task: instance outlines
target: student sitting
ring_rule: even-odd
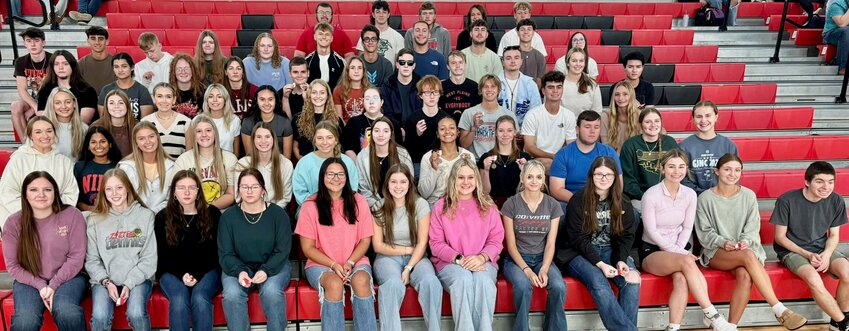
[[[132,136],[133,152],[118,163],[118,168],[124,170],[132,183],[133,189],[137,191],[141,202],[150,207],[151,211],[157,212],[165,208],[169,197],[168,186],[175,171],[175,163],[166,155],[162,146],[156,129],[152,123],[143,120],[134,127]]]
[[[367,147],[358,154],[356,160],[360,177],[359,190],[368,203],[372,212],[380,209],[386,196],[382,192],[389,170],[393,165],[402,164],[410,169],[414,168],[408,152],[396,143],[393,136],[394,127],[389,118],[381,117],[375,121],[370,130],[370,135]]]
[[[192,149],[182,154],[175,162],[175,170],[189,170],[195,172],[201,180],[201,188],[204,192],[203,196],[209,204],[223,210],[231,206],[235,202],[234,189],[231,184],[233,168],[238,160],[232,153],[222,150],[218,141],[218,131],[211,118],[203,114],[192,120],[191,130],[194,136],[195,144]]]
[[[83,150],[79,159],[74,165],[73,173],[79,189],[79,196],[76,207],[83,211],[91,211],[96,204],[97,198],[102,182],[103,174],[108,170],[117,167],[118,162],[122,159],[120,152],[114,139],[105,128],[93,126],[87,131],[83,141]]]
[[[274,203],[285,209],[292,198],[292,185],[293,167],[292,162],[281,154],[279,148],[278,141],[275,137],[274,131],[270,124],[262,122],[256,124],[251,137],[252,145],[250,148],[253,152],[248,156],[246,156],[239,160],[235,167],[235,172],[240,172],[246,169],[251,168],[257,169],[262,174],[264,178],[268,178],[269,183],[265,185],[265,189],[266,193],[265,198],[266,202]]]
[[[339,142],[339,129],[332,123],[328,121],[321,121],[315,128],[314,140],[313,143],[316,148],[314,152],[309,153],[300,160],[295,167],[292,181],[294,195],[296,200],[299,204],[303,204],[309,197],[317,192],[320,187],[320,179],[318,175],[322,164],[327,158],[340,158],[345,164],[347,168],[347,175],[351,178],[348,182],[354,192],[358,189],[359,181],[359,175],[354,161],[349,157],[341,153]]]

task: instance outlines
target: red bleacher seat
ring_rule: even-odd
[[[338,19],[338,23],[341,24],[342,28],[348,30],[355,30],[359,34],[363,26],[370,23],[370,15],[340,15],[335,17],[334,21],[336,22]],[[441,20],[439,24],[442,24]]]
[[[777,84],[773,83],[766,83],[762,84],[744,84],[740,85],[740,103],[747,104],[771,104],[775,103],[777,91]]]
[[[618,63],[612,64],[599,64],[599,74],[598,81],[601,83],[612,83],[617,82],[625,78],[624,67]]]
[[[613,28],[616,30],[633,30],[640,29],[643,25],[643,17],[636,15],[623,15],[621,16],[615,16],[614,20],[614,24]]]
[[[748,138],[746,139],[735,139],[733,140],[738,150],[738,154],[744,162],[759,161],[763,161],[768,159],[768,154],[769,138]]]
[[[147,14],[140,22],[140,28],[145,29],[170,29],[174,28],[175,22],[173,14]]]
[[[120,12],[125,13],[151,13],[151,2],[143,1],[121,1],[119,6]]]
[[[679,63],[675,65],[674,82],[687,83],[696,83],[707,82],[710,71],[710,64],[701,64]]]
[[[269,15],[273,15],[277,13],[278,9],[277,3],[271,2],[250,2],[250,4],[246,6],[246,11],[243,13],[250,14]]]
[[[363,2],[345,1],[338,3],[338,15],[365,15],[367,18],[371,13],[371,2]]]
[[[731,115],[733,124],[736,130],[765,130],[774,129],[773,116],[776,110],[770,109],[750,109],[748,110],[734,110],[728,115]],[[724,117],[726,112],[723,112]]]
[[[225,29],[233,29],[233,30],[241,28],[241,15],[228,15],[223,13],[218,15],[210,16],[209,23],[209,28],[214,30]]]
[[[216,30],[216,35],[218,36],[219,42],[222,48],[227,48],[230,46],[237,46],[237,35],[236,30]]]
[[[737,17],[761,17],[763,12],[763,3],[758,2],[744,3],[741,2],[737,10]]]
[[[112,29],[133,29],[140,28],[140,16],[137,14],[130,14],[108,13],[107,16],[107,24],[109,28],[110,36],[110,43],[112,43],[111,33]]]
[[[780,29],[781,19],[782,15],[771,15],[766,18],[765,22],[769,27],[769,31],[777,31]],[[786,18],[798,24],[804,24],[807,19],[807,15],[787,15]],[[785,23],[785,31],[791,31],[797,29],[797,27],[789,23]]]
[[[690,111],[662,111],[662,120],[663,128],[670,132],[678,132],[693,131],[692,118]]]
[[[209,5],[214,4],[215,9],[216,13],[221,14],[232,14],[237,13],[239,14],[246,13],[246,2],[240,1],[233,2],[219,1],[212,1],[210,2],[205,2]]]
[[[644,46],[663,45],[663,33],[659,30],[633,30],[632,33],[631,44],[637,46]]]
[[[171,14],[179,14],[183,13],[183,3],[178,1],[158,1],[151,7],[152,13]]]
[[[644,3],[634,2],[636,3],[626,3],[626,13],[629,15],[654,15],[655,11],[655,3],[648,2]]]
[[[542,3],[543,15],[556,16],[560,16],[571,15],[571,11],[572,11],[571,7],[572,3],[568,2],[553,2],[551,3]]]
[[[119,46],[115,47],[115,53],[126,53],[130,55],[136,63],[142,60],[146,57],[143,51],[139,47],[135,46]]]
[[[813,114],[814,111],[812,107],[799,107],[797,108],[788,108],[776,109],[773,114],[773,120],[775,124],[774,129],[780,129],[810,128],[812,126]]]
[[[692,45],[694,37],[694,30],[663,30],[663,45]]]
[[[669,45],[664,45],[660,46],[652,46],[652,54],[651,63],[659,63],[657,64],[667,63],[676,64],[685,62],[685,46]]]
[[[764,178],[763,190],[765,191],[763,196],[768,197],[778,197],[785,192],[802,187],[804,187],[804,177],[801,173],[785,172],[777,172],[773,173],[765,173]]]
[[[600,45],[592,46],[589,50],[591,53],[591,57],[599,64],[610,64],[619,63],[619,46],[611,45],[606,45],[604,46]]]
[[[109,28],[109,42],[110,46],[126,46],[137,45],[138,40],[136,36],[135,40],[130,37],[129,30],[125,29],[117,29]]]
[[[845,136],[814,136],[812,140],[813,146],[813,152],[812,159],[828,160],[839,159],[849,159],[849,148],[845,148],[849,145],[849,137]]]
[[[599,4],[598,15],[613,16],[625,15],[627,11],[627,5],[623,3],[617,3],[601,2]]]
[[[287,15],[279,14],[274,16],[274,29],[305,29],[305,21],[302,14],[293,14]]]
[[[15,150],[7,149],[0,149],[0,174],[2,174],[5,169],[6,166],[10,159],[11,155],[14,151]],[[1,270],[5,270],[5,262],[1,261],[0,266],[3,269],[0,269]],[[2,259],[2,254],[0,254],[0,259]]]
[[[284,30],[276,29],[272,30],[272,34],[277,42],[281,45],[289,45],[293,47],[297,44],[297,41],[303,31],[297,30]]]
[[[709,100],[717,104],[731,104],[738,103],[740,91],[740,85],[703,85],[702,87],[701,100]]]
[[[822,36],[823,29],[798,29],[793,31],[791,35],[791,39],[795,40],[795,45],[800,46],[816,46],[824,43]]]
[[[174,29],[165,31],[167,40],[167,45],[172,46],[189,46],[189,47],[197,45],[197,40],[199,35],[202,30]],[[230,46],[228,45],[222,45],[223,46]]]
[[[599,3],[575,2],[571,4],[571,10],[570,15],[583,16],[594,16],[599,15]]]
[[[745,74],[745,63],[710,63],[710,76],[708,81],[713,82],[742,82]]]
[[[276,2],[277,6],[277,13],[282,14],[305,14],[315,16],[315,7],[309,7],[306,2],[298,1],[283,1],[281,2]],[[391,12],[396,15],[397,11],[392,11]]]
[[[398,11],[392,11],[391,14],[396,15],[418,15],[419,8],[421,3],[415,2],[397,2]],[[442,13],[441,11],[438,13]],[[512,8],[511,13],[512,15]],[[310,7],[313,8],[315,7]]]
[[[781,15],[783,10],[784,2],[768,2],[763,4],[763,11],[759,14],[756,15],[760,17],[775,15]],[[798,2],[791,2],[789,5],[788,14],[794,15],[802,13],[801,7]],[[739,11],[738,14],[739,17]]]
[[[165,29],[130,29],[126,31],[128,31],[129,35],[130,44],[125,46],[132,46],[138,49],[137,44],[138,46],[138,39],[140,35],[146,32],[150,32],[156,35],[160,42],[165,45],[166,40]]]
[[[561,45],[566,45],[568,44],[567,40],[571,34],[564,33],[564,30],[549,30],[541,29],[536,31],[540,36],[545,44],[554,46]]]
[[[208,29],[208,16],[200,15],[182,15],[175,19],[175,29]]]
[[[701,45],[699,46],[685,46],[684,57],[685,55],[685,61],[689,63],[711,63],[716,62],[718,53],[718,45]]]
[[[453,29],[462,30],[464,27],[464,20],[463,16],[459,15],[442,15],[438,17],[438,23],[446,29],[453,30]],[[416,22],[412,21],[411,27]],[[358,33],[361,28],[361,26],[357,30]]]
[[[683,17],[682,10],[683,7],[681,3],[655,3],[654,15],[669,15],[674,18]]]
[[[513,16],[513,9],[514,3],[506,2],[483,2],[484,8],[486,9],[487,15],[492,16]],[[537,6],[542,7],[535,4],[532,8]]]
[[[672,25],[673,17],[670,15],[649,15],[647,16],[643,16],[643,23],[642,28],[647,29],[671,29]]]
[[[208,15],[212,13],[214,6],[210,2],[200,1],[186,1],[183,5],[183,9],[186,14],[203,15]]]

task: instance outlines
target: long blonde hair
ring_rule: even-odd
[[[101,185],[105,185],[106,181],[110,178],[114,177],[119,179],[124,186],[127,192],[127,205],[129,206],[136,202],[146,208],[147,207],[141,199],[131,183],[125,171],[119,168],[114,168],[105,172],[101,180]],[[106,196],[105,189],[101,188],[98,193],[98,197],[93,210],[90,216],[105,220],[111,207],[111,204]],[[140,188],[145,187],[142,184]],[[141,171],[142,174],[145,171]]]
[[[198,66],[198,73],[200,77],[211,77],[210,81],[213,83],[223,83],[225,75],[225,70],[224,66],[225,58],[222,54],[219,39],[213,31],[209,30],[204,30],[199,34],[195,50],[195,60]],[[207,36],[213,39],[214,47],[211,63],[212,65],[211,72],[207,72],[203,50],[202,46],[203,40]]]
[[[492,208],[496,207],[491,197],[483,191],[480,173],[474,161],[469,158],[463,157],[459,157],[452,167],[449,175],[447,179],[443,210],[443,215],[447,215],[452,218],[456,215],[457,206],[459,202],[459,193],[456,187],[457,177],[461,168],[466,167],[471,168],[475,175],[476,187],[472,194],[479,208],[479,212],[482,216]]]
[[[204,93],[203,100],[203,112],[207,114],[211,117],[211,111],[209,108],[207,100],[210,94],[213,89],[217,89],[222,96],[224,100],[223,117],[225,127],[229,128],[232,122],[235,117],[235,111],[231,99],[230,93],[224,85],[217,83],[213,83],[209,85]]]
[[[279,52],[279,46],[276,40],[272,34],[268,32],[263,32],[258,35],[255,40],[250,56],[254,58],[255,62],[256,69],[259,70],[262,61],[259,52],[259,46],[262,38],[268,38],[272,41],[273,47],[273,51],[271,60],[271,64],[273,68],[279,68],[282,63],[282,59]]]
[[[327,100],[323,108],[321,121],[329,121],[335,124],[340,122],[340,114],[338,114],[332,101],[332,91],[329,85],[324,80],[316,79],[310,85],[304,96],[304,107],[299,116],[296,126],[300,135],[312,142],[317,128],[314,118],[316,111],[310,96],[313,90],[319,85],[325,88],[327,92]]]
[[[619,127],[619,120],[620,110],[615,101],[615,91],[620,87],[625,87],[629,96],[629,104],[623,110],[627,119],[627,135],[625,139],[641,133],[641,128],[639,119],[640,113],[639,105],[636,100],[636,93],[632,85],[624,79],[614,85],[610,96],[609,115],[606,123],[608,130],[608,141],[603,142],[618,150],[617,151],[621,149],[621,141],[625,141],[619,137],[620,133],[618,129]]]
[[[156,134],[157,144],[156,150],[154,151],[155,155],[159,183],[159,187],[165,187],[166,183],[166,172],[165,161],[171,158],[163,149],[158,131],[153,123],[146,121],[141,121],[133,128],[131,140],[132,148],[132,153],[126,156],[123,160],[132,160],[134,165],[137,170],[139,194],[147,194],[147,178],[144,169],[144,162],[143,153],[135,140],[137,135],[141,130],[147,129],[152,131]]]
[[[50,93],[45,108],[44,115],[57,126],[59,122],[52,102],[58,93],[65,93],[73,100],[73,109],[70,120],[71,128],[71,135],[72,139],[71,146],[72,147],[71,152],[73,157],[78,158],[83,147],[83,141],[85,136],[86,130],[82,121],[80,118],[78,100],[69,89],[62,87],[55,87]]]
[[[218,178],[217,181],[221,187],[221,194],[227,190],[229,181],[228,178],[228,173],[224,163],[223,153],[219,143],[219,135],[218,130],[213,121],[212,118],[205,114],[200,114],[191,121],[190,133],[196,136],[196,127],[201,123],[206,123],[210,125],[214,134],[214,140],[211,147],[213,151],[213,159],[211,167],[215,172]],[[194,138],[194,145],[191,151],[184,152],[193,154],[195,171],[199,178],[204,178],[200,161],[201,158],[199,140]]]

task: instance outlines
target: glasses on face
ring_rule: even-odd
[[[174,70],[178,73],[186,73],[190,72],[191,69],[188,67],[178,67]]]
[[[362,38],[363,42],[368,43],[373,43],[378,41],[380,39],[376,37],[365,37],[367,38]]]
[[[380,101],[380,97],[378,96],[371,96],[369,97],[363,97],[363,101],[366,102],[368,102],[375,103]]]
[[[594,179],[605,180],[611,180],[614,178],[615,174],[609,173],[605,174],[599,173],[594,173],[593,176]]]
[[[261,188],[261,186],[257,184],[253,184],[255,185],[241,185],[239,186],[240,190],[242,190],[248,192],[259,191]]]
[[[415,60],[398,60],[398,64],[401,66],[411,66],[415,65]]]
[[[425,91],[421,92],[421,94],[422,96],[431,97],[439,96],[441,94],[437,91]]]
[[[577,39],[572,39],[572,43],[584,43],[587,41],[583,38],[575,38]]]
[[[334,173],[332,172],[327,172],[324,176],[328,179],[344,179],[346,178],[346,174],[343,172]]]
[[[199,191],[197,186],[178,186],[174,188],[178,193],[193,192]]]

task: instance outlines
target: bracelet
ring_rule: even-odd
[[[412,271],[413,269],[413,267],[409,265],[407,265],[403,268],[408,271]]]
[[[525,269],[529,269],[531,267],[527,266],[523,268],[520,270],[524,272]]]
[[[334,260],[330,266],[330,269],[333,270],[333,267],[337,264]]]
[[[346,261],[346,263],[352,267],[356,266],[355,265],[355,262],[349,259],[349,260]]]
[[[490,261],[489,255],[484,252],[480,252],[479,255],[482,255],[480,256],[484,257],[485,261],[486,262]]]
[[[109,278],[103,278],[105,279],[101,280],[101,285],[105,287],[113,283],[112,282]]]

